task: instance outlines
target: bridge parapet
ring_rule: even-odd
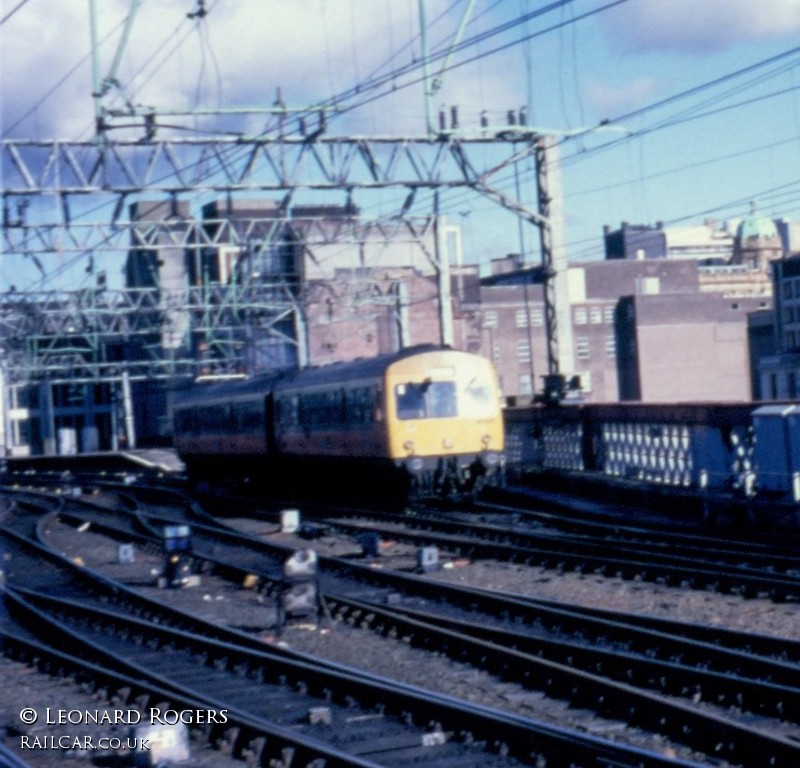
[[[506,449],[509,467],[522,471],[537,469],[594,473],[611,477],[695,490],[744,492],[758,486],[753,413],[758,405],[688,404],[633,404],[623,403],[544,406],[506,409]]]

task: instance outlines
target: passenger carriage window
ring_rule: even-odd
[[[454,382],[438,382],[426,381],[424,382],[412,382],[396,385],[395,389],[396,407],[397,418],[401,420],[454,417],[457,413],[456,400],[456,388]]]
[[[283,427],[296,426],[300,423],[299,410],[299,398],[296,394],[291,396],[278,398],[276,402],[275,410],[278,423]]]
[[[345,422],[352,425],[363,425],[372,422],[372,395],[369,388],[364,387],[347,390],[345,394]]]
[[[197,434],[201,433],[203,425],[201,412],[197,408],[193,408],[185,412],[185,414],[187,421],[187,431]]]
[[[215,405],[208,407],[205,414],[204,425],[208,431],[213,431],[222,432],[227,431],[230,427],[231,416],[230,407],[227,405]]]
[[[328,428],[340,426],[343,422],[344,416],[344,409],[343,392],[339,390],[330,390],[326,392],[307,393],[300,397],[300,422],[307,427],[315,427]]]
[[[240,426],[243,430],[253,432],[260,431],[264,426],[263,410],[260,402],[249,402],[242,405],[240,412]]]
[[[196,432],[196,419],[192,410],[188,409],[175,410],[173,418],[176,432],[182,433],[184,434]]]

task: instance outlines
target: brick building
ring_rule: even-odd
[[[759,309],[759,298],[729,299],[722,295],[688,294],[638,295],[622,297],[618,310],[618,359],[620,400],[639,400],[650,403],[700,401],[748,401],[752,399],[752,384],[748,338],[748,314]]]
[[[767,343],[763,344],[764,352],[758,362],[759,394],[761,399],[768,400],[796,399],[800,397],[800,253],[772,262],[775,306],[771,316],[761,324],[768,324],[771,335],[772,349],[767,348]]]

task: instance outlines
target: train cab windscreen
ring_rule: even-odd
[[[498,408],[497,396],[492,386],[485,380],[475,377],[464,387],[460,397],[460,415],[464,418],[472,418],[477,419],[494,417]]]
[[[403,420],[437,418],[449,418],[457,416],[457,407],[456,384],[452,381],[433,381],[427,379],[422,382],[410,382],[396,385],[395,394],[397,418]]]

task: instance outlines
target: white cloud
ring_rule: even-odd
[[[76,75],[68,77],[55,96],[41,101],[90,49],[86,6],[81,3],[59,3],[55,0],[44,0],[38,7],[32,2],[30,7],[39,13],[28,12],[24,7],[0,28],[0,109],[4,135],[26,114],[25,127],[41,135],[53,135],[54,131],[67,130],[71,136],[92,123],[91,92],[91,70],[88,59]],[[11,135],[21,135],[26,130],[10,130]]]
[[[673,50],[685,52],[710,52],[723,49],[737,43],[762,40],[795,39],[800,31],[800,2],[796,0],[696,0],[636,0],[604,14],[601,19],[612,42],[629,52],[642,52],[658,50]]]
[[[270,3],[263,0],[239,0],[234,4],[210,1],[205,6],[211,10],[200,26],[185,17],[195,6],[188,0],[163,0],[142,4],[117,74],[124,88],[115,99],[117,106],[129,102],[166,109],[219,106],[271,106],[280,87],[285,104],[301,105],[322,100],[370,75],[391,53],[392,40],[399,49],[408,39],[410,20],[406,15],[410,5],[370,3],[315,0]],[[91,126],[93,113],[88,4],[58,0],[35,0],[0,28],[0,95],[5,129],[33,111],[12,134],[74,138]],[[99,7],[98,37],[102,40],[101,74],[108,73],[129,4],[126,0],[102,0]],[[60,86],[58,81],[83,59],[83,64]],[[412,52],[406,50],[404,61],[410,60]]]
[[[586,98],[599,115],[610,118],[633,110],[652,101],[654,97],[665,90],[665,85],[661,80],[651,77],[638,77],[622,85],[614,85],[606,81],[594,80],[588,80],[584,88]]]
[[[424,129],[423,84],[409,81],[420,79],[417,4],[368,0],[298,0],[275,2],[264,0],[207,0],[208,15],[199,26],[185,16],[197,7],[191,0],[162,0],[142,3],[117,74],[123,87],[109,103],[122,108],[127,102],[163,110],[201,107],[271,107],[280,88],[284,103],[291,107],[318,103],[377,73],[414,63],[415,73],[388,83],[380,92],[390,94],[337,121],[335,131],[392,135],[420,135]],[[6,135],[72,139],[91,136],[93,115],[88,4],[58,0],[33,0],[0,28],[0,98]],[[508,62],[494,56],[490,66],[471,65],[447,75],[432,105],[435,114],[441,105],[459,105],[463,124],[476,124],[481,109],[503,112],[525,103]],[[98,36],[102,41],[101,74],[108,73],[130,0],[103,0],[97,4],[99,11]],[[460,16],[444,14],[451,4],[445,0],[429,3],[428,20],[435,22],[429,37],[433,50],[452,34]],[[267,117],[227,119],[226,125],[249,132],[262,129]],[[83,59],[83,64],[58,87],[58,82]],[[191,125],[208,125],[209,118]]]

